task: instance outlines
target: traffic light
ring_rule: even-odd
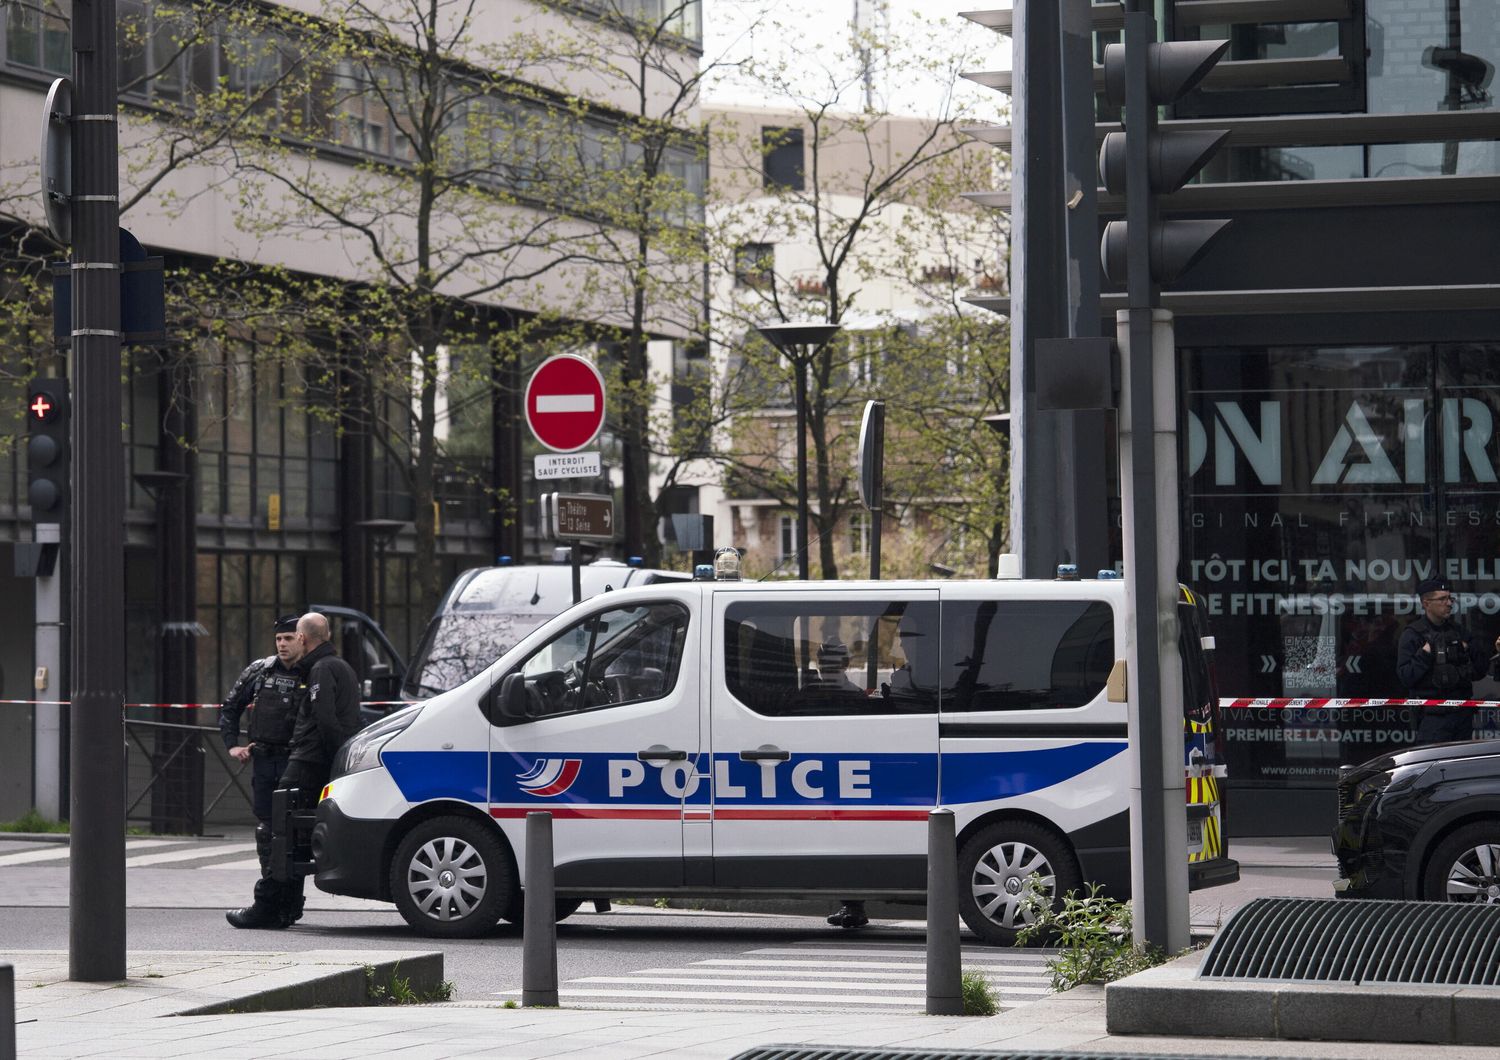
[[[1197,262],[1230,220],[1160,220],[1156,197],[1177,191],[1208,162],[1229,135],[1227,130],[1172,130],[1158,127],[1157,108],[1179,98],[1194,89],[1227,50],[1229,41],[1156,42],[1154,18],[1143,12],[1127,14],[1125,43],[1106,45],[1103,60],[1106,103],[1125,107],[1125,132],[1108,133],[1100,147],[1099,174],[1108,192],[1126,195],[1126,220],[1107,223],[1101,242],[1101,263],[1106,276],[1117,284],[1149,281],[1150,301],[1158,284],[1170,283]],[[1147,239],[1132,247],[1131,235],[1134,224],[1146,227]],[[1146,263],[1147,277],[1131,274],[1138,257]]]
[[[28,475],[28,499],[34,523],[66,523],[70,492],[69,401],[67,381],[58,379],[36,379],[28,387],[26,412],[28,427],[27,459]]]

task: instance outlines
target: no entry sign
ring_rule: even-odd
[[[542,445],[556,452],[571,452],[582,448],[596,436],[603,424],[605,397],[603,378],[593,364],[581,356],[565,354],[550,357],[539,366],[528,383],[525,399],[526,418],[532,433]]]

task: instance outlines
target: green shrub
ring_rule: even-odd
[[[67,833],[71,830],[67,821],[52,821],[42,816],[33,807],[15,821],[0,823],[0,832],[27,833]]]
[[[964,1016],[991,1016],[996,1014],[998,1007],[993,991],[982,972],[968,970],[961,973],[961,987]]]
[[[1025,905],[1034,920],[1018,933],[1017,945],[1024,945],[1043,938],[1060,948],[1060,952],[1047,962],[1053,988],[1060,991],[1085,983],[1107,983],[1162,963],[1171,957],[1160,949],[1136,947],[1132,935],[1132,910],[1130,904],[1101,896],[1099,885],[1090,884],[1085,897],[1072,890],[1063,896],[1060,908],[1054,910],[1047,896],[1036,887],[1027,887]]]

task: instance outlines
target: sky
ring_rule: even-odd
[[[820,99],[832,82],[850,86],[841,103],[856,108],[863,101],[850,37],[854,0],[704,0],[704,63],[731,62],[751,58],[762,64],[784,63],[791,82]],[[918,69],[923,61],[968,72],[1009,68],[1008,39],[958,17],[960,11],[990,7],[995,0],[888,0],[891,56],[876,68],[876,93],[882,107],[894,113],[934,116],[953,103],[945,101],[948,77]],[[785,103],[755,80],[727,69],[711,77],[704,94],[704,102],[743,105]],[[953,101],[978,120],[998,120],[1005,97],[963,81],[958,83]],[[875,0],[860,0],[866,26],[875,31]]]

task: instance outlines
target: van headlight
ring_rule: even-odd
[[[332,778],[376,768],[380,763],[379,753],[392,739],[411,725],[419,715],[424,705],[418,704],[398,711],[362,730],[341,746],[334,759],[331,774]]]

